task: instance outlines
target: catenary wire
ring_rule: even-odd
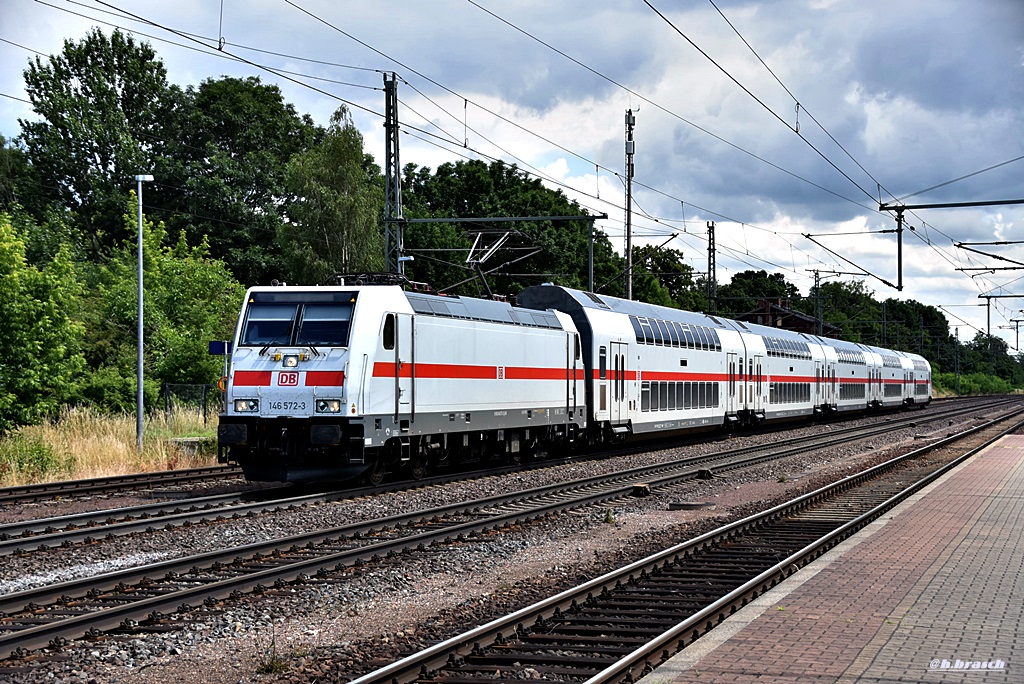
[[[729,219],[729,217],[723,216],[726,220],[735,220],[733,219]],[[752,225],[752,227],[757,228],[757,226]],[[776,232],[777,235],[777,233],[776,231],[772,231],[772,232]],[[698,209],[700,208],[698,207],[697,207]],[[939,231],[940,233],[942,232],[940,231]],[[804,251],[802,250],[801,250],[802,252]],[[934,245],[933,246],[934,248]]]

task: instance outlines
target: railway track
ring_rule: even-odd
[[[137,490],[209,480],[220,480],[242,476],[241,468],[232,466],[213,466],[207,467],[154,472],[76,480],[71,480],[0,488],[0,505],[34,502],[49,498],[103,494],[121,491]]]
[[[198,468],[174,470],[75,480],[70,480],[0,488],[0,506],[36,502],[48,499],[76,497],[127,491],[136,491],[203,481],[218,480],[241,477],[243,472],[237,466],[212,466]],[[938,400],[932,406],[945,404],[951,400]]]
[[[155,503],[0,525],[0,555],[20,554],[83,543],[89,544],[115,536],[154,531],[181,525],[190,526],[255,515],[272,511],[379,494],[405,488],[441,485],[464,478],[495,476],[538,466],[526,465],[469,473],[443,475],[421,480],[400,482],[374,487],[361,487],[338,491],[302,493],[303,489],[289,486]],[[625,472],[622,477],[641,478],[676,468],[707,464],[703,477],[712,477],[714,472],[748,466],[769,458],[779,458],[800,449],[811,449],[830,444],[839,438],[868,438],[902,426],[939,422],[977,412],[997,410],[1009,402],[999,401],[970,407],[954,406],[924,414],[898,414],[888,421],[876,425],[839,428],[824,434],[788,438],[767,446],[755,446],[728,450],[704,456],[687,458]],[[572,459],[542,462],[538,467],[556,467]],[[608,457],[638,451],[637,446],[604,455]],[[740,459],[745,454],[752,458]]]
[[[952,436],[765,511],[700,536],[404,658],[353,680],[351,684],[430,682],[467,684],[520,679],[552,679],[600,684],[635,680],[724,621],[727,617],[952,468],[1002,436],[1023,426],[1017,411],[1006,429],[1007,416],[975,427],[968,434],[985,436],[983,444],[963,454],[944,454],[968,433]]]
[[[451,539],[483,534],[490,530],[581,507],[602,505],[629,495],[640,478],[650,487],[668,487],[683,480],[699,477],[708,470],[706,463],[697,469],[693,463],[672,467],[659,466],[661,473],[645,468],[575,483],[570,487],[564,484],[363,523],[159,563],[0,597],[0,651],[23,655],[30,649],[48,645],[60,646],[75,637],[110,630],[130,633],[140,630],[173,628],[175,613],[187,614],[191,605],[218,601],[247,591],[266,592],[294,581],[315,581],[347,567],[390,555],[417,552]],[[744,457],[742,461],[759,461],[771,457],[764,454]],[[730,467],[741,467],[735,457],[728,459]],[[838,438],[835,431],[826,437],[832,443]]]

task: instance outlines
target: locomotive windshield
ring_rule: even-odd
[[[274,345],[297,346],[348,346],[350,323],[356,297],[355,293],[281,292],[260,292],[252,294],[245,315],[245,321],[239,343],[240,346],[265,346]]]

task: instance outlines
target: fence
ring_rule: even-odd
[[[174,411],[186,409],[197,410],[202,414],[204,425],[206,425],[210,408],[217,411],[221,410],[222,395],[214,384],[177,384],[165,383],[162,388],[163,394],[165,415],[168,419]]]

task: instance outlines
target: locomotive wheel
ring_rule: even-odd
[[[420,454],[413,457],[409,462],[407,466],[408,471],[411,478],[417,480],[423,479],[428,476],[431,470],[429,460],[426,455]]]
[[[375,486],[380,485],[383,481],[387,471],[385,463],[382,458],[375,458],[371,464],[369,469],[365,472],[364,477],[368,484]]]

